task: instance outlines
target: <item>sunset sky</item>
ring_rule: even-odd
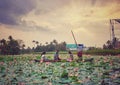
[[[0,0],[0,40],[3,38],[7,39],[9,35],[12,35],[14,39],[22,39],[24,42],[26,46],[28,46],[32,47],[33,45],[32,41],[35,40],[39,41],[41,43],[45,44],[45,42],[49,42],[55,39],[59,42],[65,41],[68,43],[74,43],[73,36],[72,38],[71,30],[73,30],[75,36],[78,43],[82,43],[86,46],[93,46],[102,47],[103,44],[109,39],[110,39],[110,35],[109,30],[110,32],[110,27],[109,20],[112,19],[120,19],[120,0]],[[120,25],[118,24],[117,23],[116,28],[116,29],[120,29]]]

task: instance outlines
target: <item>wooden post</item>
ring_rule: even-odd
[[[73,31],[71,30],[72,35],[74,40],[77,47],[78,48],[77,42],[74,35]]]

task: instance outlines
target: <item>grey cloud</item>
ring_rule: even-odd
[[[29,31],[35,31],[48,32],[53,32],[48,26],[44,26],[38,25],[33,21],[29,21],[24,20],[20,22],[22,23],[21,24],[22,28],[21,26],[22,29],[20,30]]]
[[[0,23],[5,24],[11,25],[15,25],[19,24],[20,17],[23,15],[27,14],[29,12],[35,7],[35,3],[31,0],[0,0]]]
[[[91,0],[91,5],[94,6],[105,6],[110,2],[113,0]]]
[[[39,31],[48,32],[52,32],[52,30],[50,30],[47,26],[45,27],[39,26],[35,26],[36,30]]]
[[[93,7],[96,3],[96,0],[92,0],[91,3]]]
[[[110,4],[118,4],[119,5],[120,4],[120,0],[97,0],[96,2],[97,4],[95,5],[102,6],[110,6]]]
[[[101,6],[99,7],[103,6],[107,6],[111,4],[115,3],[119,5],[120,4],[120,0],[91,0],[91,2],[90,2],[92,6]],[[88,1],[89,0],[87,0],[87,1]]]

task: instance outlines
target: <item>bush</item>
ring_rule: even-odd
[[[86,54],[97,55],[116,55],[120,54],[120,49],[112,49],[114,50],[108,49],[100,49],[94,50],[96,49],[92,50],[89,50],[82,53]]]

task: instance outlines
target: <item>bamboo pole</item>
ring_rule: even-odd
[[[78,48],[77,42],[74,35],[73,31],[71,30],[72,35],[74,40],[77,47]]]

